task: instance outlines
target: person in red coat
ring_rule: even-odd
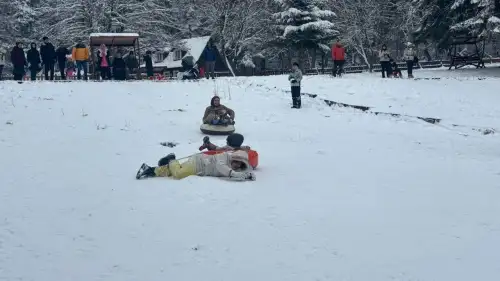
[[[333,47],[332,45],[332,59],[334,63],[333,70],[333,75],[335,78],[338,74],[340,77],[343,70],[343,66],[345,62],[345,49],[338,40],[337,41]]]

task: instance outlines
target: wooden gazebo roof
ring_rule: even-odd
[[[140,35],[136,33],[91,33],[90,36],[90,46],[99,46],[102,44],[110,46],[123,46],[125,47],[130,46],[135,46]]]

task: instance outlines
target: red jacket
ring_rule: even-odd
[[[339,44],[335,44],[332,48],[332,59],[335,60],[345,60],[345,50],[343,46]]]

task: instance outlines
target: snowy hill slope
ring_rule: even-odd
[[[236,111],[237,131],[245,135],[245,143],[259,151],[260,161],[256,182],[233,183],[213,178],[190,177],[180,181],[161,178],[139,181],[133,178],[142,161],[153,164],[163,155],[173,151],[179,156],[195,154],[203,136],[198,129],[203,111],[215,89],[213,81],[158,83],[26,83],[21,85],[7,82],[0,84],[0,280],[249,280],[496,280],[500,273],[498,246],[500,235],[500,180],[498,135],[472,134],[468,137],[424,122],[366,114],[352,109],[327,107],[320,100],[304,97],[302,110],[290,110],[285,76],[272,77],[232,78],[218,80],[216,88],[224,103]],[[485,125],[498,124],[497,98],[482,89],[494,87],[498,81],[465,79],[454,86],[442,81],[382,81],[361,74],[357,80],[330,80],[323,77],[306,77],[303,90],[337,100],[420,114],[434,114],[459,121]],[[461,90],[482,83],[472,99]],[[180,143],[174,149],[160,145],[164,140]],[[218,143],[224,143],[224,137],[212,137]],[[478,110],[478,104],[488,109],[488,113]]]

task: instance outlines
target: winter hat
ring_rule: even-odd
[[[214,96],[213,98],[212,96],[211,103],[210,102],[211,106],[213,106],[214,108],[215,104],[214,106],[214,101],[215,99],[219,99],[219,103],[220,101],[220,97],[218,96]]]
[[[241,168],[244,170],[245,170],[250,167],[249,162],[248,153],[244,151],[240,150],[238,150],[231,153],[230,152],[231,160],[232,161],[238,161],[243,163],[244,167]]]
[[[240,148],[243,143],[244,139],[243,135],[236,133],[232,133],[234,134],[229,135],[226,140],[227,144],[228,145],[234,148]]]

